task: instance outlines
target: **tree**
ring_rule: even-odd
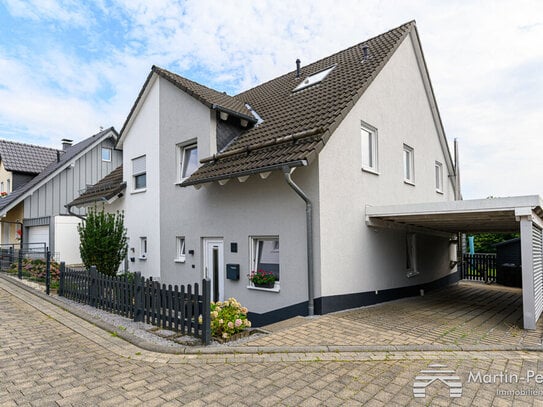
[[[496,249],[494,245],[501,242],[519,237],[519,233],[480,233],[474,235],[474,248],[476,253],[495,253]]]
[[[86,219],[78,226],[78,230],[80,237],[80,254],[85,267],[96,266],[98,272],[108,275],[116,275],[118,268],[126,256],[127,252],[127,241],[126,230],[124,227],[124,213],[118,211],[116,214],[106,213],[103,208],[100,212],[96,208],[89,208]]]

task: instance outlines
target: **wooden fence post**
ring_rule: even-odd
[[[97,277],[97,271],[96,266],[91,266],[89,270],[88,283],[88,298],[86,303],[92,306],[96,306],[96,286],[95,282]]]
[[[49,295],[50,293],[50,288],[51,272],[51,268],[50,270],[51,264],[51,253],[48,249],[46,256],[46,294]]]
[[[59,284],[58,295],[60,296],[64,296],[65,268],[65,262],[61,262],[60,265],[59,271],[60,273],[59,280]]]
[[[133,291],[135,296],[134,301],[134,322],[141,322],[144,320],[143,305],[143,296],[144,292],[143,287],[143,279],[140,272],[136,272],[133,279],[134,289]]]
[[[18,261],[18,278],[21,279],[22,279],[22,270],[23,254],[23,250],[21,249],[19,250]]]
[[[202,343],[205,345],[209,345],[211,340],[211,327],[210,304],[211,286],[211,282],[209,278],[205,278],[202,282],[202,295],[203,299],[202,303],[202,328]]]

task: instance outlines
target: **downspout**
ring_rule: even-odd
[[[314,316],[314,291],[313,286],[314,286],[313,245],[312,201],[309,198],[298,185],[294,183],[291,177],[291,168],[285,166],[283,169],[284,177],[287,183],[296,193],[299,197],[303,199],[306,205],[306,223],[307,255],[307,268],[308,290],[308,316]]]
[[[69,214],[78,218],[84,221],[85,220],[85,216],[74,213],[71,208],[72,208],[72,206],[67,204],[67,205],[64,206],[66,207]]]

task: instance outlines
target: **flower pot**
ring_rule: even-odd
[[[255,287],[262,288],[266,288],[271,289],[269,288],[274,288],[274,282],[270,283],[253,283]]]

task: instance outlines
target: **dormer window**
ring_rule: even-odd
[[[321,71],[307,77],[295,88],[294,88],[293,92],[295,92],[306,88],[315,85],[319,83],[326,78],[331,71],[335,68],[335,65],[333,66],[325,69]]]

